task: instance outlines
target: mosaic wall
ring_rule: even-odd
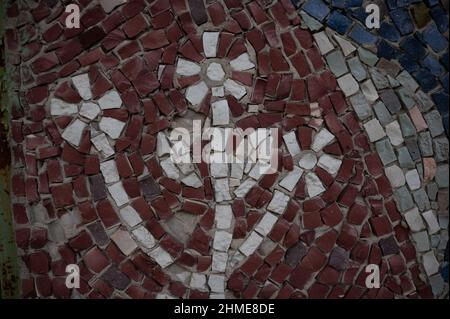
[[[448,296],[448,113],[448,1],[377,1],[382,10],[381,29],[374,31],[366,29],[363,1],[181,0],[77,0],[81,12],[81,28],[67,29],[64,3],[56,0],[20,1],[9,2],[5,37],[12,103],[11,114],[12,187],[15,236],[19,257],[22,296],[26,298],[439,298]],[[217,163],[175,163],[169,153],[177,143],[172,134],[184,129],[192,135],[195,121],[203,131],[222,132],[236,128],[270,132],[264,139],[249,135],[246,140],[258,148],[266,142],[277,145],[275,171],[263,170],[267,162]],[[187,143],[188,151],[198,148],[209,154],[224,154],[224,146],[213,133]],[[66,288],[66,265],[76,264],[80,270],[80,288]],[[380,288],[367,288],[367,265],[377,265],[380,270]]]

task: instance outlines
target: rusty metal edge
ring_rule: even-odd
[[[10,108],[8,87],[7,82],[7,68],[5,59],[6,55],[4,37],[5,33],[6,9],[6,5],[9,1],[1,1],[0,4],[0,144],[0,150],[3,150],[1,156],[7,157],[0,165],[0,299],[13,299],[20,298],[20,286],[19,271],[16,246],[13,225],[11,198],[11,161],[9,139]]]

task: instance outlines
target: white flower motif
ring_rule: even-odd
[[[227,58],[217,58],[220,35],[220,32],[209,32],[205,31],[202,36],[205,59],[200,66],[198,63],[179,57],[177,63],[175,72],[178,77],[186,77],[199,76],[200,78],[197,82],[187,87],[185,94],[186,99],[194,108],[201,103],[211,90],[212,97],[223,97],[227,94],[232,94],[238,101],[248,94],[246,86],[230,78],[233,72],[241,72],[255,70],[255,65],[251,60],[250,55],[246,52],[231,60]]]

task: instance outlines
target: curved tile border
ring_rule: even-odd
[[[394,224],[397,233],[406,223],[412,232],[411,236],[436,296],[445,296],[448,292],[448,285],[441,276],[446,270],[438,267],[447,263],[444,259],[445,252],[448,248],[448,178],[449,142],[445,134],[441,117],[436,107],[411,76],[400,65],[375,56],[364,48],[331,30],[315,32],[314,37],[330,69],[337,78],[339,84],[362,123],[370,141],[381,158],[385,173],[394,190],[394,197],[403,218],[402,224],[398,219]]]
[[[328,27],[346,38],[354,41],[360,45],[368,48],[380,58],[384,58],[390,61],[396,61],[417,80],[422,90],[430,95],[440,113],[448,136],[448,125],[449,119],[448,100],[448,58],[448,18],[449,2],[436,0],[418,1],[367,1],[359,0],[351,1],[305,0],[291,0],[312,28],[320,28],[322,24]],[[367,14],[363,8],[370,3],[376,3],[380,8],[380,29],[368,30],[364,25]]]

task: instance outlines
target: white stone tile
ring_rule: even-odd
[[[108,109],[113,109],[120,108],[122,104],[122,100],[120,96],[117,91],[113,90],[110,90],[102,97],[98,100],[99,107],[103,110]]]
[[[403,171],[400,167],[396,165],[391,165],[393,166],[385,167],[384,171],[386,176],[390,182],[392,187],[397,188],[402,186],[405,185],[406,180]]]
[[[423,264],[425,271],[428,276],[430,276],[438,272],[440,267],[435,255],[433,251],[428,251],[427,253],[423,254],[422,258],[423,260]]]
[[[203,81],[188,87],[186,91],[186,99],[193,105],[197,105],[201,103],[207,94],[209,90],[209,89],[205,82]]]
[[[381,139],[386,136],[386,134],[378,120],[374,118],[363,125],[369,137],[370,142],[375,142]]]
[[[213,248],[216,250],[224,252],[228,251],[229,248],[232,240],[232,234],[226,231],[221,230],[217,230],[214,235]]]
[[[50,104],[50,111],[52,116],[59,116],[72,115],[78,113],[78,106],[75,104],[68,103],[62,100],[56,98],[52,98]]]
[[[207,68],[206,73],[209,79],[213,81],[222,81],[226,75],[221,64],[214,62],[212,62]]]
[[[320,151],[332,141],[336,137],[325,128],[323,128],[314,136],[311,148],[314,152],[318,152]]]
[[[213,185],[215,194],[215,198],[217,202],[221,202],[225,201],[230,200],[232,199],[230,193],[229,186],[229,182],[227,178],[222,178],[220,179],[214,179],[213,181]]]
[[[231,177],[237,179],[242,179],[243,175],[244,168],[244,164],[242,163],[232,163],[231,166]]]
[[[142,220],[140,216],[132,206],[127,206],[119,210],[120,215],[122,219],[127,225],[128,227],[132,228],[136,226],[140,223],[142,222]]]
[[[129,203],[129,198],[122,184],[122,182],[119,182],[107,187],[109,191],[117,206],[120,207],[128,203]]]
[[[293,157],[299,154],[300,154],[300,147],[297,140],[296,133],[293,131],[292,131],[288,133],[284,135],[283,134],[283,139],[289,152],[291,155]]]
[[[259,247],[263,240],[263,238],[259,234],[254,231],[253,231],[247,238],[244,242],[240,247],[239,249],[245,256],[249,256],[255,252],[258,247]]]
[[[86,103],[82,103],[82,104],[79,114],[84,117],[90,120],[94,120],[100,113],[101,111],[98,105],[94,103],[88,102],[84,102]]]
[[[279,218],[272,213],[266,212],[263,216],[261,220],[256,227],[255,230],[257,232],[264,237],[268,235]]]
[[[114,150],[109,143],[108,139],[104,133],[103,133],[91,138],[91,141],[95,148],[101,153],[104,158],[107,158],[115,154]]]
[[[416,190],[420,188],[421,186],[421,182],[419,174],[417,170],[415,169],[408,171],[405,175],[406,181],[408,185],[411,190]]]
[[[159,132],[157,135],[157,144],[156,149],[158,158],[159,157],[161,157],[165,155],[169,155],[171,152],[171,147],[165,133]]]
[[[401,145],[404,141],[401,129],[399,124],[398,121],[394,121],[386,125],[386,133],[392,145],[397,146]]]
[[[102,117],[102,118],[99,123],[99,128],[110,137],[113,139],[118,139],[120,136],[126,124],[126,123],[110,117]]]
[[[404,217],[409,227],[413,232],[417,232],[421,231],[425,229],[425,225],[417,207],[405,213]]]
[[[247,93],[246,88],[242,85],[235,81],[230,79],[227,79],[224,83],[225,90],[232,94],[237,100],[239,100],[244,97]]]
[[[335,34],[333,35],[336,41],[341,48],[344,55],[345,56],[347,56],[355,51],[356,51],[356,47],[351,44],[352,43],[339,36]]]
[[[135,241],[133,240],[128,232],[120,229],[118,229],[115,233],[111,235],[111,240],[116,244],[119,249],[124,255],[128,256],[138,247]]]
[[[224,97],[225,93],[224,90],[224,86],[219,86],[215,87],[212,87],[212,96],[217,97]]]
[[[306,188],[308,193],[309,197],[314,197],[321,194],[326,190],[323,185],[322,183],[316,174],[312,172],[309,172],[305,177]]]
[[[430,235],[437,233],[440,231],[440,227],[437,219],[436,216],[432,210],[429,210],[429,211],[422,213],[422,215],[425,220],[428,227],[428,231]]]
[[[73,145],[78,146],[80,145],[81,139],[85,128],[86,128],[87,124],[77,119],[76,120],[66,127],[64,131],[61,136],[65,140]]]
[[[244,71],[249,70],[255,67],[255,65],[250,59],[250,55],[249,57],[248,53],[243,53],[238,57],[231,61],[230,62],[231,68],[235,71]]]
[[[236,250],[233,255],[229,258],[228,265],[229,269],[236,269],[236,268],[245,258],[245,256],[243,254]]]
[[[174,261],[170,254],[165,251],[164,249],[159,246],[158,247],[148,253],[150,257],[151,257],[163,268],[165,268],[172,264]]]
[[[347,74],[337,79],[338,84],[341,89],[345,95],[347,97],[351,96],[357,93],[359,89],[359,85],[350,73]]]
[[[212,177],[217,178],[223,178],[228,177],[229,167],[230,166],[226,163],[222,163],[212,162],[210,165],[210,173]],[[218,160],[218,157],[220,157],[220,153],[215,153],[216,160]]]
[[[258,180],[264,175],[270,172],[271,167],[270,163],[257,162],[250,171],[249,176],[256,180]]]
[[[182,183],[189,187],[196,188],[202,187],[203,185],[202,181],[200,179],[195,173],[191,173],[191,174],[187,176],[181,180]]]
[[[166,176],[172,179],[178,180],[180,176],[180,173],[178,169],[170,158],[168,158],[166,159],[161,161],[160,164],[160,165],[164,172]]]
[[[114,183],[119,181],[120,177],[118,172],[117,167],[115,160],[107,160],[109,161],[101,162],[100,165],[100,170],[104,178],[106,184]]]
[[[233,216],[232,209],[230,205],[216,205],[215,210],[215,217],[216,227],[219,229],[229,229],[231,226],[231,224]]]
[[[223,100],[217,101],[212,103],[213,124],[214,126],[227,125],[228,125],[230,120],[229,115],[230,112],[229,107],[227,100]]]
[[[258,128],[248,135],[247,138],[253,148],[258,148],[256,147],[269,137],[270,133],[269,131],[263,128]]]
[[[415,245],[417,252],[425,252],[430,250],[430,244],[429,237],[427,231],[420,231],[422,232],[412,233],[411,235],[412,239],[415,243]]]
[[[156,241],[152,234],[143,226],[141,226],[132,231],[132,234],[138,243],[146,249],[151,249],[156,246]]]
[[[290,192],[292,192],[295,187],[300,179],[303,173],[303,169],[297,166],[294,166],[293,170],[289,172],[288,173],[280,182],[279,185],[280,186],[284,188]]]
[[[230,177],[229,184],[230,188],[235,188],[240,186],[241,185],[241,181],[239,179],[231,178]]]
[[[326,54],[334,49],[334,47],[333,45],[324,31],[316,33],[314,33],[313,36],[322,55],[326,55]]]
[[[299,162],[299,166],[304,169],[308,169],[309,170],[314,168],[317,163],[317,158],[314,152],[302,152],[301,158],[300,158]]]
[[[227,146],[229,137],[229,130],[224,128],[221,128],[215,127],[211,129],[211,141],[210,145],[212,151],[223,152],[224,152]]]
[[[192,275],[190,281],[190,287],[194,289],[200,289],[202,290],[206,288],[206,275],[197,273],[192,273]]]
[[[376,89],[371,79],[367,80],[361,84],[361,89],[363,93],[366,97],[368,101],[373,102],[375,102],[379,97]]]
[[[342,162],[342,160],[324,153],[319,159],[318,164],[318,166],[322,168],[332,175],[336,175],[339,170]]]
[[[214,251],[213,254],[212,259],[212,263],[211,267],[213,272],[225,272],[227,264],[228,256],[229,255],[225,252]]]
[[[193,164],[191,163],[177,163],[177,167],[178,167],[182,174],[187,175],[196,170]]]
[[[267,206],[267,210],[273,212],[277,214],[281,214],[284,213],[289,201],[289,196],[288,196],[281,192],[277,190],[275,190],[274,194],[271,201]]]
[[[87,73],[86,73],[84,74],[83,74],[72,77],[72,81],[80,96],[81,96],[83,100],[89,100],[92,98],[92,94],[91,90],[89,77]]]
[[[250,191],[253,186],[257,184],[257,182],[251,179],[247,179],[239,185],[239,186],[234,192],[235,196],[239,198],[244,198],[249,191]]]
[[[181,58],[179,58],[178,61],[176,69],[176,73],[183,76],[191,76],[199,74],[201,70],[201,67],[197,64],[191,61]]]
[[[208,280],[208,285],[210,288],[212,292],[219,293],[223,293],[225,289],[225,276],[223,275],[214,274],[210,274]]]
[[[217,56],[217,50],[220,33],[221,32],[204,32],[203,35],[203,45],[205,56],[208,58],[213,58]]]

